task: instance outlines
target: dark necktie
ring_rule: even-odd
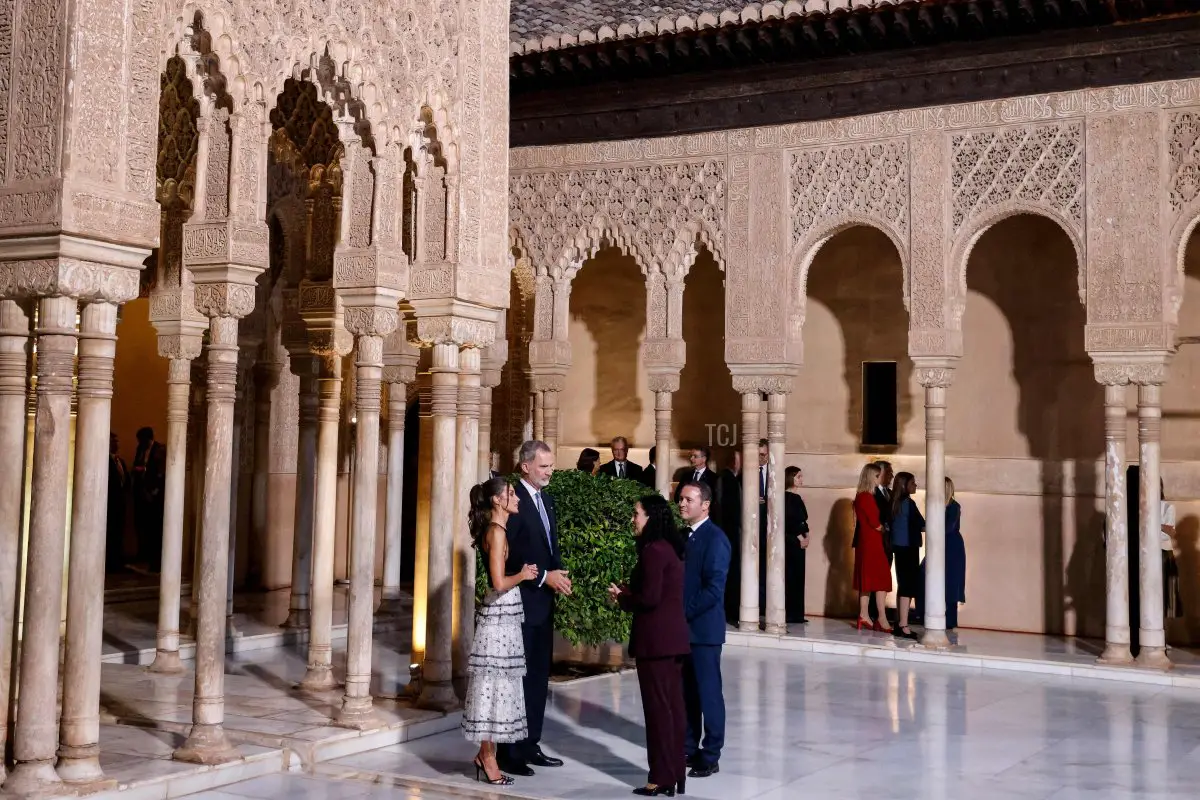
[[[766,467],[761,465],[760,470],[760,497],[766,498],[767,494],[767,482]]]
[[[696,470],[694,474],[693,480],[697,482],[700,481],[701,477],[701,472],[700,470]]]
[[[623,462],[617,462],[617,478],[624,478],[624,466]]]

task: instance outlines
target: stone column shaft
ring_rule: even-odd
[[[4,785],[5,791],[19,796],[54,790],[62,782],[54,769],[57,744],[57,714],[47,711],[58,707],[60,630],[70,450],[70,410],[76,346],[76,299],[68,297],[49,297],[38,300],[36,413],[23,629],[18,685],[19,701],[13,733],[13,768]]]
[[[321,376],[318,381],[319,396],[313,548],[312,554],[310,632],[307,672],[299,687],[314,691],[328,690],[336,686],[332,671],[332,636],[334,557],[337,502],[337,455],[341,390],[341,356],[333,355],[323,359]]]
[[[388,457],[387,477],[384,558],[381,613],[400,613],[402,527],[403,509],[405,416],[407,411],[407,384],[397,382],[389,384]]]
[[[314,503],[318,442],[318,400],[317,379],[313,372],[315,360],[310,357],[295,356],[293,362],[304,360],[299,367],[299,404],[295,515],[293,542],[293,564],[288,617],[284,624],[285,628],[300,629],[309,627],[310,597],[314,524]]]
[[[456,448],[456,472],[453,515],[454,529],[455,617],[452,660],[454,680],[465,688],[467,662],[470,652],[474,629],[476,558],[467,520],[470,509],[469,497],[471,488],[477,483],[479,468],[479,407],[481,354],[478,348],[468,347],[460,350],[457,399]]]
[[[109,444],[117,306],[111,303],[91,303],[82,308],[78,357],[77,411],[65,653],[58,775],[65,781],[96,786],[105,778],[99,762],[100,660],[102,653]]]
[[[455,444],[458,379],[458,347],[455,343],[441,342],[432,346],[432,480],[428,572],[428,601],[422,687],[417,705],[424,708],[449,709],[457,704],[452,681],[452,648],[454,621],[454,544],[457,521],[453,517],[456,505],[454,499],[456,471]]]
[[[782,634],[787,632],[786,609],[784,504],[785,436],[787,394],[773,393],[768,396],[767,422],[768,454],[768,504],[766,509],[768,516],[766,570],[766,632]]]
[[[543,393],[543,441],[547,444],[553,454],[557,455],[557,450],[559,434],[559,392],[555,390],[549,391]]]
[[[479,392],[479,414],[476,482],[484,482],[490,479],[491,471],[491,441],[492,419],[492,387],[481,385]]]
[[[168,365],[167,456],[164,495],[164,523],[156,655],[149,669],[156,673],[173,674],[185,671],[179,657],[185,489],[187,450],[187,437],[191,368],[191,358],[172,358]]]
[[[672,410],[673,392],[657,391],[655,395],[655,441],[656,453],[655,476],[655,489],[670,501],[670,489],[672,475],[671,440]]]
[[[20,302],[0,299],[0,462],[9,466],[0,471],[0,754],[6,753],[11,702],[20,560],[26,445],[27,374],[30,348],[28,312]],[[0,757],[0,783],[5,779],[4,759]]]
[[[363,730],[378,727],[382,724],[375,714],[370,692],[373,641],[375,538],[377,508],[380,404],[383,361],[383,336],[367,334],[355,336],[356,363],[355,384],[357,423],[354,474],[354,502],[351,514],[350,591],[348,610],[347,663],[344,698],[335,719],[336,725]]]
[[[544,409],[544,403],[545,393],[541,391],[534,391],[533,433],[534,438],[545,442]]]
[[[1130,647],[1127,503],[1125,473],[1126,463],[1126,384],[1105,385],[1105,499],[1106,521],[1105,537],[1106,571],[1106,648],[1100,659],[1103,663],[1126,664],[1133,662]]]
[[[758,476],[758,432],[761,401],[758,392],[742,393],[742,446],[743,450],[742,489],[742,527],[740,548],[741,570],[739,629],[743,631],[759,631],[759,582],[758,565],[759,531],[758,516],[760,512]]]
[[[1161,539],[1160,474],[1161,398],[1161,384],[1139,384],[1138,389],[1139,476],[1140,564],[1140,588],[1139,653],[1136,660],[1139,665],[1163,669],[1171,667],[1165,649]]]
[[[248,582],[250,589],[262,588],[263,556],[267,546],[270,468],[270,445],[271,433],[272,391],[279,381],[280,365],[272,361],[260,361],[255,368],[254,425],[254,453],[251,500],[251,537],[248,549]]]
[[[949,645],[946,629],[945,563],[946,555],[945,522],[946,497],[945,492],[945,447],[946,385],[925,384],[926,445],[926,534],[924,632],[920,641],[927,647],[945,647]]]
[[[200,550],[201,561],[198,596],[199,612],[197,630],[193,724],[188,738],[173,756],[178,760],[203,764],[218,764],[238,760],[241,756],[228,740],[223,729],[224,709],[224,668],[226,636],[226,598],[229,560],[235,389],[238,369],[238,320],[234,317],[213,316],[209,328],[204,500],[202,523],[204,545]]]

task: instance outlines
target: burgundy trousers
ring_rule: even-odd
[[[686,721],[682,672],[682,657],[653,658],[637,658],[636,666],[644,711],[649,768],[649,783],[661,786],[674,785],[686,778],[685,749]]]

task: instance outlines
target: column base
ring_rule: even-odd
[[[743,620],[738,622],[738,630],[742,632],[760,632],[760,626],[758,622],[754,622]]]
[[[1135,662],[1137,666],[1150,669],[1167,670],[1171,669],[1173,665],[1166,655],[1165,647],[1155,647],[1141,646]]]
[[[305,608],[300,609],[296,608],[291,608],[287,618],[281,626],[281,628],[292,630],[299,629],[305,629],[310,627],[310,613],[309,609]]]
[[[152,664],[147,666],[147,671],[158,674],[163,674],[168,675],[184,673],[186,670],[180,658],[178,651],[158,650]]]
[[[1134,663],[1129,643],[1107,643],[1104,652],[1097,658],[1097,663],[1104,665],[1121,666],[1128,666]]]
[[[401,693],[403,697],[409,698],[415,703],[421,694],[423,685],[423,675],[420,665],[410,665],[410,673],[408,681]]]
[[[951,644],[946,631],[943,629],[931,629],[925,628],[920,639],[920,646],[927,649],[936,649],[940,650],[949,649]]]
[[[774,635],[786,635],[788,631],[787,623],[767,623],[765,626],[765,632]]]
[[[387,616],[391,617],[400,616],[411,610],[411,603],[406,603],[401,597],[384,597],[375,612],[376,616]]]
[[[375,730],[384,727],[384,720],[374,711],[372,698],[368,696],[364,698],[357,698],[344,697],[342,705],[334,715],[332,722],[333,726],[362,731]]]
[[[237,639],[242,637],[242,632],[238,630],[235,624],[235,618],[233,614],[227,615],[226,622],[226,630],[225,635],[227,640]]]
[[[75,747],[61,746],[56,767],[56,772],[62,781],[74,787],[88,786],[88,793],[114,787],[117,782],[106,778],[99,762],[99,744],[88,747]]]
[[[416,702],[418,708],[447,712],[459,708],[460,704],[452,683],[448,682],[442,682],[424,681],[419,695]]]
[[[3,795],[22,798],[34,798],[55,796],[63,792],[63,784],[51,761],[39,761],[37,762],[17,762],[8,774],[3,786]]]
[[[201,765],[219,765],[242,760],[243,756],[229,741],[221,725],[203,724],[194,724],[190,734],[184,744],[173,753],[174,760]]]
[[[332,671],[332,667],[328,665],[309,665],[305,676],[296,688],[302,691],[311,692],[326,692],[337,688],[339,684],[335,680]]]

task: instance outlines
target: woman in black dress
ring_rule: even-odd
[[[917,639],[916,635],[909,627],[909,613],[915,599],[921,596],[921,586],[920,551],[923,541],[922,533],[925,528],[925,521],[912,496],[917,490],[917,484],[914,474],[902,472],[895,476],[892,491],[891,541],[894,554],[897,583],[898,622],[893,631],[896,637]]]
[[[806,553],[809,543],[808,511],[800,493],[803,483],[803,473],[799,467],[789,466],[785,471],[785,485],[786,489],[784,511],[785,545],[785,594],[786,622],[794,624],[806,624],[804,607]]]

